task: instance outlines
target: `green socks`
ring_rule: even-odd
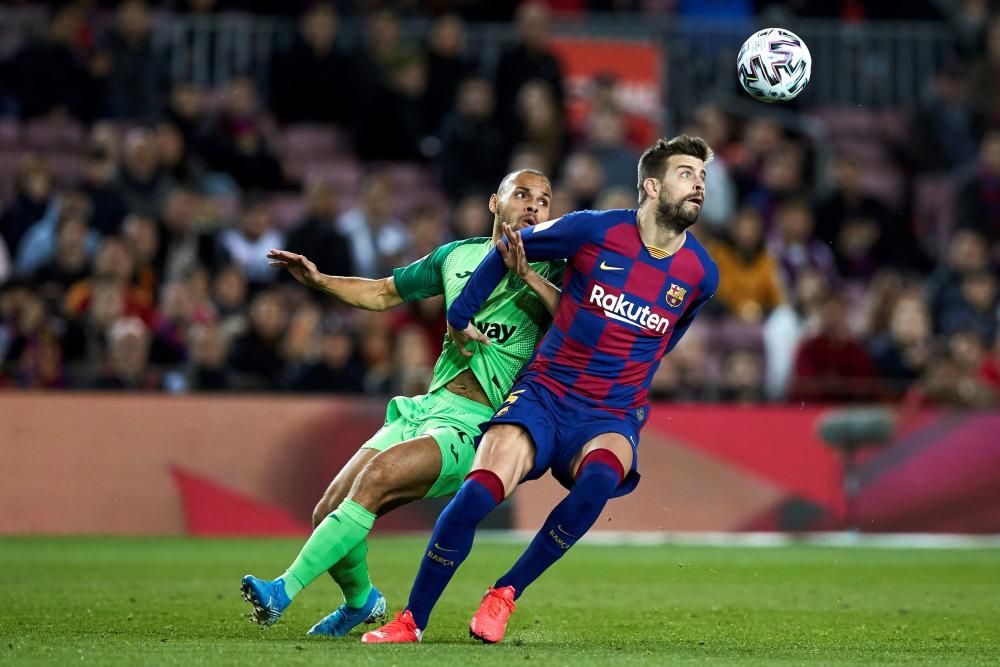
[[[358,607],[362,606],[364,599],[358,604],[352,604],[362,592],[366,597],[370,588],[365,557],[367,550],[365,539],[373,526],[376,516],[357,503],[349,499],[342,502],[340,506],[317,526],[295,560],[283,576],[286,593],[290,599],[325,571],[333,567],[333,577],[343,589],[349,606]],[[339,563],[348,553],[352,556],[346,564]]]
[[[372,587],[368,571],[366,558],[368,550],[367,541],[363,540],[349,552],[328,571],[341,589],[344,595],[346,604],[350,607],[357,608],[364,606]]]

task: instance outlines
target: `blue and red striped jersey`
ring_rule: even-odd
[[[706,301],[714,295],[718,284],[718,267],[701,244],[689,230],[681,248],[671,256],[647,248],[640,235],[635,210],[581,211],[520,231],[529,261],[567,258],[562,294],[553,323],[522,375],[548,387],[558,395],[575,397],[597,408],[618,413],[645,407],[650,384],[661,360],[680,340]],[[482,261],[448,311],[448,323],[461,331],[489,297],[507,271],[499,253],[494,248]]]

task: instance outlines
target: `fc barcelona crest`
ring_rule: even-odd
[[[672,283],[666,294],[666,301],[669,306],[673,308],[679,307],[682,303],[686,295],[687,289],[676,284]]]

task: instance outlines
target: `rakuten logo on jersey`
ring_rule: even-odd
[[[588,301],[601,307],[607,317],[640,329],[646,329],[659,333],[666,333],[669,327],[669,321],[657,314],[651,312],[649,306],[640,306],[626,299],[624,295],[608,292],[600,285],[594,283]]]

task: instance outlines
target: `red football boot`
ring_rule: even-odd
[[[397,614],[396,618],[378,629],[364,633],[361,639],[362,643],[409,643],[421,641],[423,631],[418,628],[411,614],[407,609]]]
[[[484,596],[480,607],[471,620],[469,628],[470,636],[490,644],[500,642],[504,635],[508,619],[517,608],[514,601],[515,590],[511,585],[497,589],[490,587]]]

